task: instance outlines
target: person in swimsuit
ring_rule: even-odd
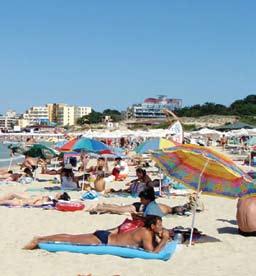
[[[0,180],[9,181],[18,181],[23,177],[28,177],[33,178],[33,176],[31,170],[29,168],[25,168],[23,172],[24,172],[24,174],[22,173],[13,173],[13,171],[1,170],[0,173]]]
[[[145,227],[140,227],[135,230],[131,232],[121,233],[106,231],[95,231],[94,233],[88,234],[73,235],[69,234],[60,234],[48,236],[40,237],[35,237],[31,242],[26,245],[23,249],[32,250],[38,248],[38,244],[41,242],[66,242],[83,244],[90,245],[96,245],[103,244],[107,245],[126,246],[131,246],[139,248],[143,248],[145,250],[153,252],[158,252],[163,248],[170,238],[169,231],[163,229],[162,222],[162,218],[155,216],[150,216],[145,219]]]
[[[245,236],[256,236],[256,196],[252,196],[248,197],[238,199],[236,218],[237,218],[238,230],[239,234]]]
[[[75,177],[72,169],[72,165],[70,164],[66,164],[63,169],[62,169],[60,174],[61,182],[61,189],[74,190],[78,189],[80,188],[78,183],[79,179],[76,177]]]
[[[87,210],[91,213],[89,214],[105,213],[116,214],[120,214],[129,213],[137,215],[143,215],[147,213],[145,212],[147,205],[152,201],[154,201],[154,196],[153,191],[151,187],[149,187],[144,190],[145,191],[146,189],[146,193],[142,192],[139,194],[141,201],[139,202],[135,202],[132,204],[126,205],[110,204],[102,203],[104,204],[99,204],[95,207],[94,208],[90,208]],[[192,210],[191,201],[191,197],[190,195],[189,201],[183,205],[175,206],[172,207],[162,203],[157,203],[158,206],[163,216],[171,214],[183,215],[187,212]],[[148,211],[146,212],[152,212],[152,208],[151,211],[146,210]],[[155,213],[151,213],[152,216]],[[153,205],[155,206],[155,202]]]
[[[40,206],[48,202],[49,202],[53,201],[51,197],[47,196],[29,197],[13,193],[10,193],[0,198],[0,205],[17,206],[22,206],[26,205],[33,206]],[[59,193],[55,195],[54,199],[55,201],[60,200],[70,200],[69,194],[65,193],[62,194]]]

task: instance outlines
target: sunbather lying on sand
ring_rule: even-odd
[[[154,211],[156,207],[162,214],[157,213],[160,216],[164,216],[169,214],[188,215],[192,209],[194,204],[194,198],[192,194],[189,198],[189,200],[185,205],[171,207],[165,204],[155,202],[155,198],[153,188],[149,187],[139,194],[141,201],[129,205],[107,204],[99,204],[95,207],[89,210],[91,214],[98,213],[102,213],[121,214],[128,213],[141,215],[145,214],[148,204],[153,201],[155,203],[153,212],[152,209],[149,211],[149,215],[154,215]],[[198,208],[201,212],[203,209]]]
[[[33,178],[33,176],[31,170],[29,168],[25,168],[23,172],[24,173],[13,173],[13,171],[10,171],[3,169],[0,171],[0,180],[9,181],[18,181],[23,177],[28,177]]]
[[[12,193],[10,193],[0,198],[0,205],[20,206],[28,205],[31,206],[40,206],[48,202],[54,201],[53,200],[53,199],[57,201],[58,200],[70,200],[70,198],[68,194],[66,193],[61,194],[61,193],[56,194],[54,198],[47,196],[28,197]]]
[[[84,244],[90,245],[101,244],[123,246],[127,246],[140,247],[146,250],[155,252],[159,252],[163,248],[170,238],[169,231],[163,229],[162,222],[162,218],[155,216],[150,216],[145,219],[145,227],[140,227],[135,230],[131,232],[121,233],[112,232],[103,230],[88,234],[73,235],[69,234],[59,234],[50,236],[38,237],[34,238],[31,242],[24,247],[24,249],[32,250],[38,248],[38,244],[41,242],[66,242]]]

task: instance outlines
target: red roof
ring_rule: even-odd
[[[148,98],[144,100],[144,103],[158,103],[159,101],[159,99],[153,98]]]

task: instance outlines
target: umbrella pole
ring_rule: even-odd
[[[9,165],[8,170],[9,171],[10,171],[12,164],[13,158],[11,156]]]
[[[197,202],[200,189],[202,176],[204,172],[208,165],[209,161],[209,159],[207,159],[207,161],[204,166],[200,174],[197,188],[196,197],[195,205],[193,209],[193,213],[191,229],[190,237],[189,242],[189,246],[193,245],[192,244],[192,241],[194,228],[196,212],[197,206]]]
[[[163,195],[162,194],[161,189],[162,191],[162,178],[161,180],[162,172],[161,168],[160,166],[159,172],[160,176],[159,181],[159,196]]]

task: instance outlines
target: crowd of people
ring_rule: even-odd
[[[59,234],[48,236],[36,237],[23,248],[26,249],[34,249],[38,247],[38,243],[46,241],[66,242],[86,244],[101,244],[125,246],[136,246],[152,252],[159,252],[163,247],[172,237],[169,231],[163,228],[162,221],[162,216],[175,214],[182,215],[189,214],[194,208],[200,211],[204,210],[198,199],[198,193],[191,194],[188,202],[183,205],[177,206],[171,206],[156,202],[156,197],[154,187],[159,186],[159,179],[153,179],[149,176],[145,167],[137,166],[135,171],[137,175],[135,179],[128,181],[130,169],[127,161],[120,157],[116,157],[111,168],[107,159],[101,156],[97,160],[95,165],[91,165],[89,155],[82,150],[76,167],[72,162],[67,162],[64,157],[59,159],[59,169],[48,169],[48,160],[26,156],[24,161],[20,166],[23,171],[20,173],[13,173],[13,171],[1,169],[0,174],[1,180],[10,181],[14,181],[22,183],[31,183],[35,177],[34,173],[40,165],[42,169],[41,173],[49,176],[53,175],[59,178],[60,186],[61,190],[80,190],[89,191],[93,190],[101,194],[111,194],[125,193],[130,195],[139,197],[140,200],[128,205],[109,204],[103,203],[99,204],[95,207],[87,210],[92,214],[104,213],[119,214],[130,213],[133,220],[139,220],[143,223],[131,231],[121,232],[119,227],[108,230],[98,230],[93,233],[76,235],[66,234]],[[237,206],[237,220],[239,234],[246,236],[256,236],[256,197],[252,197],[245,199],[240,199]],[[54,205],[60,200],[70,201],[70,197],[66,192],[56,194],[54,197],[46,196],[31,197],[27,195],[23,195],[11,193],[0,198],[0,205],[19,206],[27,206],[36,207],[51,203]],[[109,189],[108,184],[114,181],[126,181],[125,189]],[[135,145],[122,140],[122,146],[128,148]],[[221,141],[221,145],[225,148],[225,136]]]

